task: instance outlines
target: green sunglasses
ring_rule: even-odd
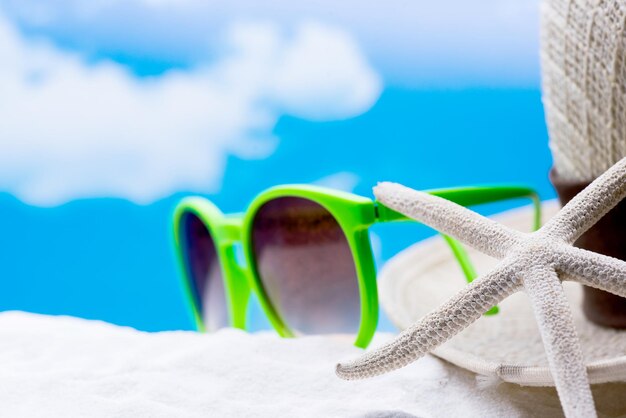
[[[377,223],[409,220],[403,215],[365,197],[330,189],[307,185],[285,185],[269,189],[256,196],[244,214],[224,215],[212,202],[200,197],[185,198],[177,206],[174,213],[174,238],[186,299],[197,330],[204,331],[229,326],[245,329],[247,309],[251,291],[257,296],[264,312],[277,332],[284,337],[306,334],[351,333],[356,335],[355,346],[366,347],[373,337],[378,321],[378,303],[375,266],[368,228]],[[535,230],[540,226],[540,203],[537,193],[530,188],[517,186],[477,186],[426,191],[464,206],[483,204],[523,197],[532,199],[535,209]],[[468,281],[477,276],[465,250],[458,242],[444,236]],[[243,250],[243,260],[238,261],[237,245]],[[495,306],[491,313],[498,312]]]

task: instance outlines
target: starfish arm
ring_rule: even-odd
[[[531,268],[524,273],[524,288],[529,296],[542,337],[553,379],[566,416],[571,417],[596,417],[595,409],[582,352],[574,324],[573,317],[561,283],[555,271],[546,266],[536,266]]]
[[[500,266],[490,273],[475,280],[438,309],[428,314],[415,324],[404,331],[392,341],[374,351],[365,354],[360,358],[351,362],[337,365],[336,373],[339,377],[349,380],[360,379],[383,374],[402,367],[416,360],[448,340],[478,319],[486,312],[502,300],[519,289],[521,285],[521,281],[517,276],[509,263],[505,261]]]
[[[504,258],[511,247],[519,243],[523,238],[523,234],[482,216],[468,209],[442,198],[408,188],[398,184],[384,182],[374,188],[374,193],[378,201],[391,208],[410,217],[485,253],[496,258]]]
[[[560,212],[544,225],[542,233],[562,240],[571,244],[621,201],[626,195],[626,156],[600,176],[562,208]]]
[[[557,271],[561,274],[563,279],[576,281],[585,285],[596,288],[615,294],[619,296],[626,297],[626,262],[618,259],[582,249],[564,245],[556,249],[556,265]]]

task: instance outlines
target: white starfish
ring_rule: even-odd
[[[513,230],[447,200],[391,183],[381,183],[374,190],[377,199],[385,205],[502,261],[490,272],[475,280],[438,309],[430,313],[386,345],[349,363],[337,365],[337,375],[345,379],[360,379],[382,374],[409,364],[445,342],[474,322],[485,312],[513,293],[522,290],[528,293],[538,324],[553,377],[566,417],[592,417],[596,415],[583,357],[569,305],[560,280],[573,280],[626,298],[626,262],[610,257],[573,247],[572,243],[622,200],[626,195],[626,157],[589,185],[538,231],[526,234]]]

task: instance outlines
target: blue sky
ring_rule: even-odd
[[[546,179],[550,162],[539,88],[537,1],[486,1],[477,5],[457,0],[436,3],[399,1],[365,5],[357,1],[292,3],[239,1],[199,3],[185,0],[79,1],[0,1],[0,91],[0,179],[0,206],[5,214],[0,271],[0,309],[19,309],[96,318],[149,330],[190,327],[183,308],[169,241],[169,217],[176,200],[189,192],[207,195],[228,211],[239,211],[262,188],[285,182],[314,182],[370,195],[371,186],[378,180],[396,180],[421,188],[504,181],[525,182],[537,187],[547,198],[554,195]],[[422,229],[407,230],[374,231],[381,261],[429,232]]]

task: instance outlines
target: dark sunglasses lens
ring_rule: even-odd
[[[252,242],[259,276],[270,301],[280,316],[293,331],[306,334],[319,334],[345,332],[357,333],[360,321],[360,301],[358,281],[352,254],[346,236],[335,218],[327,210],[317,203],[304,198],[282,197],[265,203],[256,214],[252,228]]]
[[[207,330],[215,330],[229,325],[229,318],[222,274],[213,239],[203,222],[195,214],[187,213],[183,215],[180,226],[185,265],[191,282],[192,292],[201,313]]]

